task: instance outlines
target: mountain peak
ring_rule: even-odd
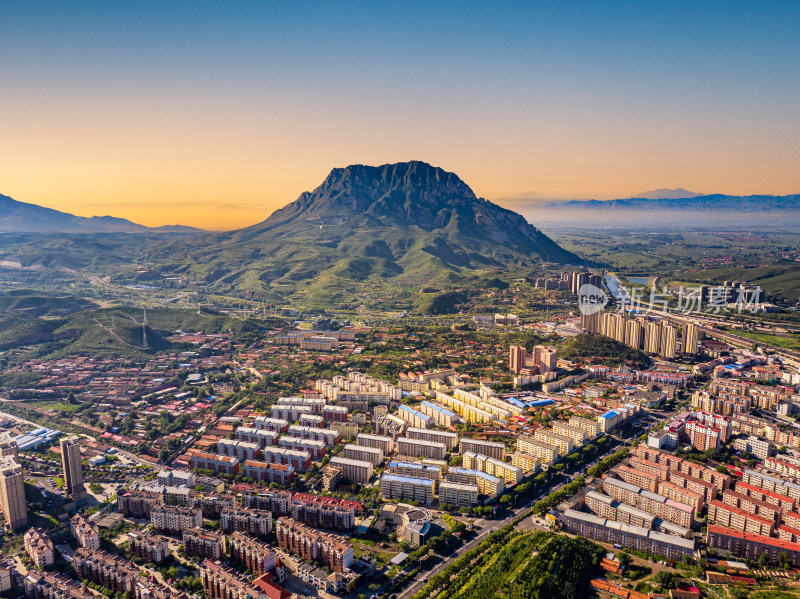
[[[518,256],[536,255],[550,261],[575,262],[580,259],[561,248],[518,214],[476,196],[470,187],[455,174],[420,160],[375,166],[357,164],[333,169],[323,183],[311,192],[305,192],[295,201],[275,212],[264,222],[234,234],[239,240],[272,237],[317,239],[316,243],[339,244],[356,234],[405,236],[404,244],[410,246],[412,237],[422,232],[434,234],[437,244],[447,244],[452,254],[451,259],[461,265],[478,263],[480,254],[488,254],[487,245],[492,247],[491,253],[500,252],[502,247]],[[407,247],[383,253],[394,256],[407,253]],[[460,250],[462,256],[454,258]]]
[[[411,161],[373,166],[358,164],[333,169],[323,183],[315,192],[326,189],[359,189],[363,190],[370,189],[388,194],[396,190],[425,189],[446,189],[450,193],[456,192],[475,199],[475,193],[455,174],[422,161]]]

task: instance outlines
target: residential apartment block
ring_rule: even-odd
[[[604,492],[615,500],[654,514],[663,520],[676,524],[685,528],[691,528],[694,523],[695,510],[692,506],[674,500],[659,494],[653,493],[631,484],[607,476],[603,481],[602,486]]]
[[[734,507],[717,500],[712,500],[708,505],[708,520],[714,524],[735,530],[767,536],[772,536],[775,530],[775,520],[761,517],[745,510]]]
[[[556,462],[559,458],[559,447],[527,436],[518,436],[516,447],[519,453],[533,456],[538,458],[546,465]]]
[[[573,443],[573,447],[580,447],[586,442],[588,435],[584,429],[556,421],[552,422],[552,429],[554,433],[570,438]]]
[[[395,442],[393,437],[360,433],[356,437],[356,444],[360,446],[375,448],[379,449],[383,452],[384,456],[389,456],[394,452],[395,446]]]
[[[715,549],[729,552],[735,556],[747,559],[757,560],[762,554],[766,554],[770,561],[776,562],[780,553],[784,553],[788,558],[789,563],[796,567],[800,564],[800,544],[784,540],[727,528],[710,523],[707,530],[706,545]]]
[[[420,478],[431,480],[437,485],[441,479],[442,475],[441,467],[413,462],[391,461],[388,466],[388,471],[394,474],[405,477]]]
[[[517,466],[483,455],[470,452],[465,452],[462,457],[462,464],[464,468],[478,470],[502,479],[505,481],[506,485],[512,485],[521,481],[523,477],[523,470]]]
[[[239,459],[235,457],[231,457],[223,455],[200,452],[196,452],[191,454],[189,465],[194,469],[210,470],[216,473],[221,473],[234,475],[239,473]]]
[[[704,495],[690,490],[671,482],[661,481],[658,487],[658,494],[676,502],[686,505],[691,506],[695,513],[699,514],[705,504]]]
[[[54,546],[52,541],[42,528],[31,528],[24,534],[23,541],[25,552],[36,568],[40,569],[54,564]]]
[[[271,463],[248,460],[244,462],[242,470],[243,476],[251,478],[257,482],[263,481],[269,483],[276,483],[282,486],[288,486],[293,481],[295,472],[293,467],[289,465]]]
[[[116,555],[103,551],[93,551],[83,548],[78,548],[73,554],[73,565],[78,578],[87,579],[115,592],[124,593],[129,592],[134,595],[136,588],[136,584],[140,578],[139,569],[130,562]]]
[[[397,451],[398,455],[412,457],[424,457],[442,460],[446,458],[447,448],[445,444],[438,442],[417,440],[406,437],[401,437],[397,439]]]
[[[478,487],[480,494],[491,496],[501,496],[505,487],[503,479],[477,470],[458,467],[448,469],[446,476],[447,482],[454,482],[469,485],[475,485]],[[441,488],[444,482],[439,484],[441,496]]]
[[[220,439],[217,443],[217,447],[219,455],[236,458],[241,462],[248,460],[255,460],[260,453],[261,444],[257,443],[227,439]]]
[[[290,465],[297,473],[304,473],[311,467],[311,455],[308,451],[300,450],[295,450],[278,447],[264,447],[262,458],[267,463],[275,464]]]
[[[163,504],[163,498],[162,494],[141,490],[134,490],[130,491],[123,491],[117,494],[117,511],[127,517],[140,518],[150,519],[152,509]]]
[[[210,530],[194,528],[184,530],[182,535],[184,550],[187,556],[194,557],[200,557],[214,560],[221,559],[225,552],[225,535]]]
[[[26,599],[94,599],[95,595],[89,587],[72,579],[61,573],[49,572],[32,569],[27,572],[23,585]]]
[[[340,435],[337,430],[332,429],[295,425],[290,425],[287,432],[288,436],[297,437],[304,439],[309,439],[322,442],[328,447],[335,447],[341,440]]]
[[[275,569],[278,563],[278,559],[275,551],[270,545],[263,543],[251,536],[241,532],[235,532],[230,535],[227,543],[229,553],[231,558],[239,562],[245,569],[250,571],[256,576],[260,576]]]
[[[138,557],[149,563],[150,562],[159,564],[168,558],[170,554],[167,538],[162,536],[142,531],[131,531],[127,534],[128,540],[128,550],[131,555]]]
[[[430,429],[422,429],[414,427],[409,427],[406,431],[406,438],[422,441],[439,443],[444,444],[448,451],[456,448],[459,443],[459,438],[457,433]]]
[[[241,509],[226,509],[222,511],[221,518],[221,528],[227,535],[235,531],[244,532],[257,537],[265,537],[272,531],[273,525],[272,513],[266,511],[243,508]]]
[[[24,475],[22,467],[18,464],[14,458],[9,455],[0,457],[0,506],[6,525],[13,529],[24,527],[28,523],[24,484]]]
[[[459,441],[459,452],[463,454],[467,452],[484,455],[501,461],[505,459],[506,452],[505,445],[501,443],[492,442],[464,437]]]
[[[435,488],[435,481],[427,478],[418,478],[389,473],[383,475],[381,479],[381,495],[383,499],[398,499],[406,501],[417,501],[428,506],[433,501]]]
[[[288,518],[281,517],[276,524],[276,532],[279,546],[309,561],[316,561],[323,565],[328,565],[334,572],[340,572],[351,567],[353,563],[353,549],[344,538],[335,535],[324,533]]]
[[[256,588],[250,578],[232,568],[222,565],[219,561],[204,560],[199,567],[199,573],[205,595],[211,599],[251,599],[259,597],[263,594],[260,589]]]
[[[73,536],[77,541],[79,546],[95,551],[100,549],[100,535],[99,528],[80,512],[71,518],[70,523],[70,529]]]
[[[460,507],[470,507],[477,504],[480,492],[478,486],[474,484],[466,484],[447,481],[442,481],[439,486],[439,501],[440,505],[445,504]]]
[[[600,434],[600,426],[597,421],[577,416],[572,416],[569,421],[569,425],[580,429],[584,431],[589,439],[596,437]]]
[[[355,483],[363,484],[369,482],[374,470],[373,464],[367,461],[350,459],[338,456],[331,458],[329,464],[340,469],[344,477]]]
[[[534,439],[538,441],[547,443],[558,447],[559,451],[559,455],[564,456],[571,452],[574,446],[573,441],[570,437],[559,434],[547,429],[539,428],[534,432]]]
[[[533,471],[534,473],[538,473],[541,469],[541,458],[516,451],[511,454],[511,464],[521,469],[525,473]]]
[[[419,412],[420,412],[432,418],[436,426],[445,427],[449,428],[460,422],[460,418],[458,414],[443,407],[428,401],[423,401],[419,407]]]
[[[179,533],[186,529],[193,528],[201,528],[203,523],[202,510],[198,509],[179,506],[162,505],[152,508],[150,517],[152,525],[161,530]]]
[[[595,515],[569,509],[560,517],[564,530],[588,538],[611,544],[616,544],[633,549],[667,557],[669,559],[681,559],[685,557],[691,557],[695,552],[694,540],[658,532],[637,526],[609,520]]]
[[[351,444],[344,445],[343,453],[343,457],[354,460],[367,461],[371,463],[375,466],[382,464],[384,459],[384,455],[382,450],[378,448],[367,447]]]
[[[434,424],[433,418],[422,413],[406,405],[400,405],[396,415],[401,418],[401,419],[409,423],[410,426],[417,428],[432,428]]]
[[[241,426],[236,429],[235,434],[236,440],[241,443],[250,443],[258,446],[259,449],[268,446],[274,445],[276,440],[281,434],[275,430],[260,429],[253,427],[247,427]],[[288,421],[287,426],[288,429]]]
[[[313,460],[320,460],[324,457],[326,450],[326,445],[323,441],[311,439],[304,439],[299,437],[289,436],[281,436],[278,440],[278,447],[293,451],[308,452],[311,456]]]

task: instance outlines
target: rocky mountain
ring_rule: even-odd
[[[163,269],[201,277],[197,282],[248,291],[260,297],[308,285],[308,293],[330,294],[343,287],[353,289],[353,283],[374,280],[420,285],[434,281],[454,284],[468,276],[496,275],[498,271],[528,272],[543,262],[580,263],[580,258],[562,248],[518,214],[479,197],[456,175],[420,161],[376,166],[355,165],[334,169],[320,186],[277,211],[263,222],[234,232],[184,240],[192,248],[164,265]]]
[[[153,232],[176,233],[194,233],[203,232],[199,229],[179,225],[150,228],[119,217],[103,216],[82,217],[29,203],[20,202],[0,193],[0,233],[134,233]]]

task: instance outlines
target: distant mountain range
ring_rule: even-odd
[[[775,211],[793,211],[800,210],[800,194],[782,196],[766,195],[735,196],[719,194],[709,194],[686,197],[649,198],[644,197],[610,200],[578,200],[552,201],[544,204],[544,208],[573,209],[676,211],[722,212],[727,213],[745,213]],[[666,190],[679,192],[685,190]]]
[[[0,232],[19,233],[138,233],[149,232],[172,233],[200,233],[204,231],[191,227],[178,225],[157,227],[147,227],[122,218],[107,216],[82,217],[36,205],[17,201],[0,193]]]
[[[646,199],[676,199],[693,198],[702,195],[682,188],[671,189],[667,188],[662,188],[640,193],[629,197],[633,198]]]
[[[456,284],[470,277],[493,276],[498,272],[529,272],[542,262],[580,263],[582,259],[562,248],[517,213],[477,197],[457,175],[422,162],[414,161],[376,166],[353,165],[334,169],[320,186],[274,213],[262,223],[234,232],[185,239],[162,249],[162,254],[174,254],[159,267],[166,276],[171,272],[194,280],[197,284],[229,287],[261,297],[299,288],[308,296],[329,300],[341,293],[352,293],[355,283],[391,281],[401,284],[424,285],[429,283]]]

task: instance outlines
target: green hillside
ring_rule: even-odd
[[[611,366],[626,365],[638,369],[651,367],[652,360],[644,353],[612,339],[601,335],[580,334],[570,338],[559,348],[559,355],[570,360],[585,358],[589,359],[593,362]]]
[[[90,300],[71,295],[52,293],[37,290],[21,289],[12,289],[5,291],[0,291],[0,312],[23,314],[31,316],[65,316],[97,305]]]
[[[148,310],[146,331],[148,348],[143,348],[142,310],[130,307],[115,307],[82,311],[61,319],[49,319],[37,318],[24,314],[7,313],[0,318],[0,351],[22,346],[35,346],[36,357],[56,357],[66,355],[111,356],[125,356],[133,358],[144,358],[159,352],[176,348],[166,338],[176,331],[201,332],[209,334],[231,332],[237,341],[252,342],[266,329],[284,327],[288,324],[278,318],[258,319],[250,318],[244,319],[218,314],[199,313],[195,310],[172,308],[156,308]]]
[[[53,340],[53,331],[57,329],[63,321],[59,320],[46,320],[25,314],[16,314],[12,312],[0,315],[0,352],[22,345],[32,345]]]

